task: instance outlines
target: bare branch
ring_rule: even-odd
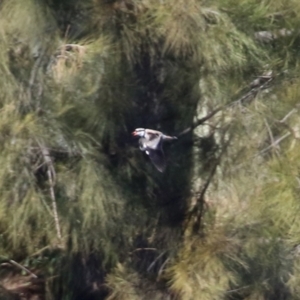
[[[262,154],[266,152],[273,147],[276,147],[278,144],[292,134],[289,132],[287,133],[286,134],[279,138],[270,145],[264,149],[259,152],[259,154]]]
[[[204,211],[204,206],[206,202],[205,199],[206,192],[210,185],[216,172],[219,165],[222,157],[226,151],[226,150],[229,146],[231,141],[231,138],[225,141],[226,133],[228,129],[224,131],[222,138],[222,144],[225,146],[223,148],[217,157],[216,157],[214,162],[210,170],[206,180],[200,189],[200,191],[196,194],[198,194],[195,205],[189,213],[188,219],[188,223],[189,223],[192,217],[196,215],[196,220],[193,225],[193,231],[194,233],[198,233],[201,228],[202,223],[202,219]]]
[[[33,66],[32,70],[31,71],[28,88],[27,92],[29,100],[29,102],[31,102],[33,95],[33,88],[36,81],[38,70],[41,64],[42,60],[43,59],[45,50],[43,50],[39,55]],[[39,91],[39,96],[41,93],[41,91]]]
[[[56,176],[55,170],[50,155],[49,150],[39,142],[38,142],[44,161],[47,167],[47,175],[49,183],[50,196],[52,201],[53,217],[54,215],[55,224],[58,237],[60,241],[62,238],[58,215],[57,208],[55,193],[54,189]]]
[[[297,132],[296,134],[295,129],[293,129],[290,125],[286,123],[286,120],[296,112],[297,112],[297,109],[294,108],[286,114],[282,119],[278,121],[278,119],[276,122],[281,125],[283,126],[293,135],[294,139],[300,140],[298,139],[300,139],[299,134],[297,137]]]
[[[151,263],[147,269],[147,273],[148,272],[153,268],[156,263],[166,252],[167,251],[163,251],[159,256],[158,254],[158,257]]]
[[[166,265],[170,260],[170,258],[167,258],[163,264],[161,266],[158,272],[158,277],[160,277],[164,269],[164,268]]]
[[[244,286],[240,288],[230,290],[225,293],[234,293],[234,292],[249,288],[251,286],[249,285],[245,286]]]
[[[298,111],[297,110],[297,109],[294,108],[287,114],[279,121],[277,122],[283,123],[293,114]]]
[[[13,260],[8,260],[6,261],[13,265],[21,269],[32,276],[32,277],[37,278],[39,277],[33,273],[28,269],[20,264]]]
[[[264,117],[264,121],[268,131],[270,138],[272,144],[274,142],[274,138],[272,132],[268,123],[266,119]]]
[[[270,138],[271,144],[274,144],[274,137],[270,127],[266,119],[264,119],[265,124],[267,128]]]
[[[258,92],[266,87],[273,79],[273,77],[270,77],[269,79],[260,85],[253,88],[247,93],[243,96],[237,100],[234,101],[228,104],[227,106],[233,106],[237,104],[241,104],[250,98],[254,99]]]
[[[177,135],[179,137],[184,135],[190,132],[197,127],[203,124],[203,123],[211,118],[220,111],[224,110],[225,109],[236,105],[237,104],[241,104],[250,98],[254,99],[254,98],[260,90],[264,89],[274,78],[271,71],[270,70],[267,74],[260,76],[250,84],[250,88],[251,86],[253,88],[239,99],[229,103],[216,109],[209,113],[204,117],[195,121],[192,125],[181,132]]]
[[[129,253],[131,254],[135,252],[142,251],[157,251],[157,249],[155,248],[138,248]]]
[[[195,122],[191,126],[184,130],[176,136],[178,136],[179,137],[188,133],[197,127],[202,124],[206,121],[213,117],[213,116],[224,108],[224,106],[216,109],[211,112],[204,117],[200,119],[199,119]]]

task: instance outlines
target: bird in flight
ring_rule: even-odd
[[[174,136],[168,136],[159,131],[154,130],[150,129],[140,128],[136,128],[132,133],[133,136],[140,136],[139,143],[139,147],[141,151],[145,151],[146,154],[149,155],[151,161],[158,171],[164,172],[166,166],[166,162],[163,150],[162,145],[164,141],[170,141],[178,138]]]

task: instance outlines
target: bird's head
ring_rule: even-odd
[[[145,129],[143,128],[136,128],[132,133],[133,136],[137,136],[144,137],[145,133]]]

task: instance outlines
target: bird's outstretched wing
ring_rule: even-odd
[[[162,134],[156,133],[147,133],[149,138],[148,137],[147,143],[147,147],[152,149],[156,149],[160,147],[161,147],[162,139]]]
[[[158,171],[163,172],[165,172],[164,171],[166,167],[166,163],[164,154],[162,150],[162,149],[153,150],[153,149],[148,148],[146,152],[149,156],[151,161]]]

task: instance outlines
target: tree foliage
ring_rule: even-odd
[[[1,259],[0,282],[5,296],[9,291],[41,299],[298,299],[300,272],[299,265],[299,101],[299,20],[300,8],[298,1],[216,0],[209,1],[105,0],[24,1],[4,0],[0,3],[0,244]],[[136,127],[154,128],[179,137],[177,142],[165,146],[169,166],[164,174],[157,173],[129,134]]]

